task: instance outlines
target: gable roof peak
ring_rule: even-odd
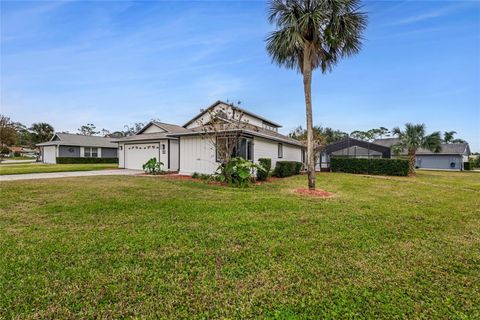
[[[228,103],[221,100],[218,100],[206,108],[202,108],[200,109],[200,113],[198,114],[182,126],[186,127],[195,121],[207,112],[212,109],[221,104],[225,105],[235,110],[237,110],[245,114],[249,115],[265,122],[277,128],[283,127],[281,125],[256,114],[240,107],[228,102]]]

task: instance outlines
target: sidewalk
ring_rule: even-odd
[[[117,175],[138,175],[144,172],[140,170],[120,169],[116,169],[114,170],[105,170],[83,171],[60,172],[42,173],[21,174],[7,175],[0,175],[0,182],[8,181],[27,180],[59,178],[72,177],[96,176]]]

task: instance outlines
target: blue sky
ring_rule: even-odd
[[[267,3],[257,1],[134,2],[94,1],[32,2],[22,1],[1,1],[1,112],[22,123],[49,122],[59,131],[75,132],[83,124],[92,122],[99,128],[118,130],[125,124],[148,121],[153,118],[172,123],[183,124],[197,113],[199,109],[219,100],[241,101],[244,107],[284,125],[284,133],[305,122],[304,100],[301,76],[295,72],[273,65],[265,50],[264,38],[272,28],[266,21]],[[368,12],[369,22],[362,51],[359,55],[342,61],[330,74],[315,73],[312,88],[315,123],[349,132],[383,126],[390,128],[407,122],[426,123],[428,131],[456,130],[459,137],[469,141],[474,151],[480,151],[480,3],[475,1],[364,1],[364,9]]]

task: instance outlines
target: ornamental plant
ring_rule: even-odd
[[[142,166],[144,171],[149,174],[158,174],[162,172],[161,167],[161,166],[165,165],[161,162],[157,161],[158,160],[154,157],[149,160]]]
[[[247,187],[253,180],[253,175],[254,171],[266,171],[263,167],[252,162],[241,157],[236,157],[231,159],[225,164],[221,164],[217,170],[216,177],[217,181],[225,182],[232,186],[243,187]]]

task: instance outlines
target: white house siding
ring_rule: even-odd
[[[45,146],[43,147],[42,148],[42,159],[44,163],[51,164],[56,164],[57,151],[57,147],[55,146]]]
[[[164,132],[166,131],[160,128],[156,125],[153,124],[151,125],[142,132],[142,134],[147,133],[155,133]]]
[[[170,171],[178,171],[179,169],[179,145],[178,140],[170,140]]]
[[[118,154],[119,168],[124,168],[124,154],[125,156],[124,148],[124,144],[123,142],[118,144]]]
[[[462,156],[458,155],[418,155],[416,158],[416,166],[422,169],[434,169],[455,170],[463,170]],[[453,162],[455,165],[453,168],[451,165]]]
[[[257,164],[259,158],[270,158],[272,161],[272,168],[274,168],[277,161],[295,161],[302,162],[301,155],[301,147],[283,143],[283,157],[278,159],[278,142],[266,139],[255,137],[254,140],[254,159]]]
[[[216,161],[215,152],[215,148],[208,139],[203,139],[199,136],[182,136],[180,139],[180,174],[185,174],[190,175],[195,172],[207,174],[211,174],[215,172],[218,167],[218,163]]]

